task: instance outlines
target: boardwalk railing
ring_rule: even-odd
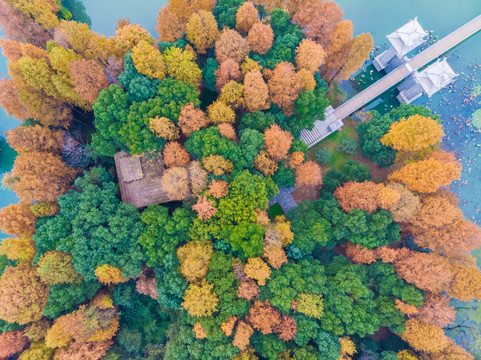
[[[356,111],[360,109],[407,77],[413,72],[428,64],[468,38],[481,31],[481,14],[475,18],[432,45],[414,57],[406,63],[400,66],[337,108],[327,116],[325,121],[315,121],[313,132],[305,129],[301,131],[301,139],[310,147],[314,145],[326,137],[332,132],[327,131],[321,132],[317,129],[327,129],[337,121],[341,121]]]

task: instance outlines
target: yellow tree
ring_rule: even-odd
[[[425,117],[420,115],[413,115],[408,118],[404,118],[397,122],[394,122],[390,127],[389,132],[380,139],[381,143],[384,145],[392,147],[396,150],[411,151],[417,151],[438,144],[444,135],[441,124],[437,121],[429,117]]]
[[[233,169],[233,164],[231,160],[226,159],[219,155],[212,154],[202,159],[202,163],[204,167],[207,171],[212,173],[216,176],[221,176],[230,173]]]
[[[196,62],[195,63],[193,53],[187,50],[183,50],[177,47],[171,47],[164,51],[163,58],[167,68],[167,74],[171,77],[179,81],[183,81],[198,88],[202,79],[202,72]]]
[[[350,44],[349,47],[349,51],[346,60],[339,71],[334,78],[336,81],[340,81],[349,79],[349,76],[355,72],[360,69],[364,62],[369,59],[369,55],[373,48],[373,41],[372,34],[366,33],[358,35]]]
[[[72,257],[70,254],[52,250],[42,255],[38,261],[38,266],[37,271],[42,281],[50,285],[55,285],[65,283],[69,283],[80,282],[83,277],[74,271],[72,261]]]
[[[445,334],[442,328],[433,325],[429,325],[417,319],[413,318],[405,322],[405,331],[401,334],[402,339],[409,343],[412,348],[418,351],[424,351],[429,353],[433,353],[441,351],[449,344],[449,339]]]
[[[210,316],[216,311],[219,300],[217,294],[213,291],[214,285],[209,283],[204,279],[198,283],[191,283],[185,292],[183,298],[182,307],[188,311],[190,315],[195,316],[201,317]]]
[[[43,283],[37,273],[36,269],[32,266],[20,265],[15,267],[7,266],[0,280],[0,318],[8,322],[16,322],[21,325],[40,320],[42,317],[42,312],[47,302],[49,292],[47,284]]]
[[[186,30],[187,40],[194,44],[198,53],[201,54],[205,54],[207,49],[211,48],[219,35],[219,32],[215,18],[211,12],[200,10],[199,12],[192,14],[186,26]]]
[[[215,0],[169,0],[169,9],[180,19],[185,22],[190,18],[192,14],[201,10],[212,11],[215,4]]]
[[[148,32],[148,31],[138,24],[130,24],[117,29],[115,39],[118,48],[125,52],[131,50],[138,44],[143,40],[149,44],[153,44],[154,40]]]
[[[318,319],[322,317],[324,308],[323,303],[322,295],[320,294],[305,293],[301,293],[297,295],[295,302],[296,304],[296,311],[300,312],[306,315],[306,316]]]
[[[156,136],[163,138],[167,140],[176,140],[179,136],[179,129],[175,125],[173,121],[167,118],[163,117],[157,117],[149,119],[149,126],[150,130],[156,134]]]
[[[191,241],[177,250],[177,255],[180,265],[179,270],[188,282],[194,282],[207,276],[209,266],[213,250],[213,246],[211,242],[197,240],[199,241]]]
[[[41,25],[43,29],[48,30],[56,26],[60,23],[56,14],[60,10],[60,6],[56,0],[7,0],[15,9],[24,14],[28,17],[32,17],[37,23]]]
[[[277,171],[278,167],[278,163],[273,159],[263,150],[262,149],[256,157],[254,162],[255,166],[255,168],[261,172],[264,176],[272,176]]]
[[[216,100],[215,102],[208,107],[207,111],[208,117],[212,123],[216,124],[225,123],[234,123],[235,119],[235,112],[227,105],[220,100]]]
[[[310,72],[314,72],[318,71],[320,67],[324,62],[325,57],[325,53],[323,47],[311,40],[307,39],[303,39],[303,40],[296,49],[296,63],[298,70],[305,69]]]
[[[22,263],[23,262],[31,262],[36,254],[35,243],[31,236],[22,235],[22,236],[15,238],[7,238],[3,239],[0,245],[0,254],[6,255],[8,259],[13,260],[18,260]]]
[[[260,258],[256,257],[257,258],[249,258],[245,266],[244,270],[247,276],[252,279],[257,281],[258,285],[262,286],[266,284],[266,279],[270,279],[271,271],[268,265]]]
[[[128,281],[128,279],[123,276],[121,269],[107,264],[96,267],[95,274],[99,282],[108,285],[112,284],[116,284]]]
[[[141,40],[132,50],[131,56],[135,66],[139,73],[144,75],[152,79],[163,79],[165,76],[165,65],[162,58],[160,51],[147,41]]]
[[[223,86],[219,99],[221,101],[232,108],[237,109],[241,107],[244,103],[243,95],[244,89],[244,85],[241,84],[233,80],[232,80]]]

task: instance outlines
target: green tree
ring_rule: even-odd
[[[315,156],[315,161],[321,164],[321,165],[325,165],[331,162],[332,160],[332,153],[329,149],[325,148],[321,148],[317,150]]]
[[[188,233],[193,216],[192,213],[182,208],[178,208],[169,214],[169,209],[159,205],[151,205],[141,214],[141,219],[145,226],[137,241],[142,247],[147,256],[147,266],[161,266],[165,256],[168,254],[175,254],[178,247],[189,240]]]
[[[97,130],[92,136],[91,144],[101,155],[108,156],[113,156],[120,148],[122,144],[119,134],[120,128],[127,120],[128,111],[130,103],[128,94],[124,92],[122,88],[114,84],[109,87],[101,91],[96,101],[92,106],[95,118],[94,123]]]
[[[130,101],[144,101],[155,96],[160,80],[156,79],[151,80],[146,76],[139,73],[135,66],[130,51],[125,55],[124,66],[124,70],[118,78],[119,84],[123,86],[128,94]]]
[[[294,134],[300,133],[303,128],[306,128],[311,131],[315,120],[319,120],[321,121],[325,119],[325,110],[329,104],[329,100],[325,97],[325,91],[322,87],[315,90],[309,90],[301,92],[295,102],[294,111],[294,118],[289,123],[291,130]]]
[[[135,288],[135,283],[132,279],[131,281],[117,285],[114,290],[112,297],[115,305],[119,306],[120,320],[120,331],[118,334],[118,341],[125,350],[125,356],[128,354],[136,354],[140,355],[145,350],[165,342],[166,331],[168,326],[168,316],[164,313],[155,300],[149,297],[138,293]]]
[[[357,154],[358,146],[357,141],[353,138],[344,138],[338,146],[338,150],[347,154],[353,155]]]
[[[306,202],[289,212],[288,217],[292,224],[291,230],[294,232],[294,239],[290,245],[287,248],[289,256],[297,259],[310,254],[315,250],[317,246],[326,246],[329,240],[328,235],[331,226],[328,221],[323,218],[321,214],[320,214],[312,208],[312,203]]]
[[[185,148],[193,157],[198,159],[207,157],[211,155],[220,155],[225,159],[231,160],[234,164],[235,168],[242,169],[246,163],[242,160],[241,151],[236,142],[228,140],[220,135],[219,127],[210,127],[208,128],[199,130],[193,133],[185,144]]]
[[[261,296],[261,300],[268,299],[272,306],[278,309],[284,314],[289,314],[292,302],[297,299],[298,295],[302,293],[323,294],[326,290],[326,278],[324,268],[319,261],[310,258],[306,258],[299,261],[290,261],[279,269],[272,272],[270,280],[268,280],[266,286],[262,287]]]
[[[157,137],[150,129],[149,124],[149,119],[157,117],[165,117],[176,122],[180,114],[181,108],[185,105],[192,103],[196,106],[200,105],[198,98],[199,94],[193,87],[185,83],[170,79],[165,79],[160,84],[157,89],[155,97],[143,102],[134,102],[130,108],[126,120],[119,130],[120,138],[122,143],[129,148],[132,154],[140,154],[146,152],[161,150],[165,144],[165,140]]]
[[[275,123],[275,119],[274,115],[269,112],[256,111],[255,113],[246,112],[242,117],[241,121],[239,125],[239,130],[241,131],[247,128],[263,132],[273,124]]]
[[[43,310],[43,315],[50,319],[54,319],[60,316],[68,313],[75,309],[79,305],[92,299],[100,288],[100,284],[94,280],[90,282],[84,282],[69,284],[50,285],[47,304]]]
[[[371,179],[370,170],[366,165],[353,160],[349,160],[345,165],[341,171],[333,169],[329,170],[323,177],[323,190],[322,188],[324,194],[328,193],[331,194],[335,191],[338,186],[350,181],[359,182],[370,181]]]
[[[241,132],[240,141],[239,145],[241,153],[246,162],[246,167],[252,168],[253,166],[255,157],[259,154],[259,151],[263,148],[264,142],[264,135],[260,132],[256,130],[248,128]]]
[[[218,23],[219,29],[221,29],[225,26],[234,29],[236,24],[236,14],[238,9],[244,2],[241,0],[218,0],[213,8],[213,12],[216,18]]]
[[[75,271],[84,276],[86,281],[96,280],[95,271],[97,267],[105,264],[117,267],[121,269],[125,277],[136,276],[140,274],[144,258],[140,248],[136,243],[143,227],[138,210],[134,206],[120,202],[116,196],[117,190],[116,185],[112,181],[112,176],[99,166],[84,173],[84,178],[76,179],[75,186],[76,190],[59,198],[61,213],[53,218],[54,223],[68,223],[67,230],[63,229],[54,233],[47,229],[46,245],[55,246],[55,250],[72,253],[73,258],[72,263]]]
[[[296,177],[295,170],[294,170],[288,166],[285,165],[285,161],[279,163],[279,166],[272,178],[277,185],[281,187],[291,187],[295,185],[295,175]]]
[[[216,91],[216,81],[217,81],[215,73],[219,65],[219,63],[214,59],[210,57],[206,59],[206,64],[202,69],[203,77],[205,86],[208,90],[213,92]]]

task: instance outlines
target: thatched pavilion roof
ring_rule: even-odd
[[[161,179],[165,168],[161,156],[150,158],[145,155],[139,156],[132,156],[122,151],[116,154],[114,158],[119,182],[122,201],[129,204],[132,204],[138,208],[146,207],[151,204],[158,204],[172,201],[167,195],[163,189],[161,183]]]

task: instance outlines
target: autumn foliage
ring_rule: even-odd
[[[7,142],[18,154],[12,169],[4,175],[3,184],[21,200],[0,210],[0,228],[6,236],[0,243],[0,358],[71,360],[113,358],[253,360],[334,359],[472,360],[472,356],[448,337],[451,331],[465,330],[461,317],[477,320],[469,308],[457,314],[458,301],[481,300],[481,275],[474,254],[481,244],[481,230],[460,210],[460,201],[446,188],[461,175],[461,165],[454,155],[439,149],[444,134],[439,117],[422,107],[404,104],[386,114],[365,113],[355,135],[343,140],[336,149],[329,146],[317,152],[302,140],[315,119],[323,122],[334,83],[349,79],[368,59],[374,43],[371,34],[354,35],[354,27],[334,0],[169,0],[157,14],[157,40],[145,28],[126,19],[118,20],[115,36],[109,38],[92,31],[87,23],[70,20],[72,1],[40,0],[0,0],[0,21],[6,36],[0,43],[8,64],[8,78],[0,81],[0,105],[22,123],[5,134]],[[118,161],[118,152],[148,159],[128,164]],[[137,208],[131,196],[143,196],[149,205]],[[387,167],[381,172],[360,154]]]
[[[246,108],[251,112],[268,109],[270,105],[269,95],[269,91],[268,87],[263,78],[259,70],[254,69],[245,74],[244,85],[244,92],[243,94]]]
[[[373,182],[366,181],[362,183],[349,182],[340,187],[335,191],[334,195],[338,200],[341,207],[347,212],[348,212],[354,208],[358,208],[371,213],[377,210],[380,206],[379,195],[380,191],[383,187],[383,185],[373,183]]]
[[[21,325],[40,320],[44,308],[47,301],[48,293],[48,288],[46,284],[42,282],[35,269],[31,266],[24,265],[15,267],[7,267],[0,279],[0,318],[10,322],[17,322]]]
[[[197,284],[191,283],[188,288],[185,292],[183,298],[182,307],[185,309],[193,316],[203,317],[212,315],[212,313],[216,310],[219,300],[217,296],[213,291],[213,284],[209,284],[204,278],[201,283]]]
[[[215,52],[217,61],[221,63],[230,58],[234,59],[236,62],[240,63],[250,51],[249,44],[247,40],[240,35],[237,31],[230,29],[224,29],[215,43]]]
[[[308,161],[300,165],[296,170],[296,184],[300,185],[317,186],[322,185],[322,176],[321,167],[316,163],[312,161]]]
[[[67,192],[76,176],[78,170],[68,167],[67,165],[59,155],[41,152],[29,152],[24,154],[20,154],[16,159],[12,170],[8,177],[7,181],[9,185],[23,201],[54,201],[61,195]],[[41,172],[42,178],[37,177]]]
[[[164,148],[163,157],[164,165],[167,167],[185,166],[189,164],[191,160],[188,152],[186,151],[184,146],[178,142],[173,141],[167,143]]]
[[[325,55],[324,50],[321,45],[317,44],[313,40],[304,39],[296,49],[296,64],[298,69],[305,69],[311,72],[317,71],[324,61]]]
[[[405,324],[406,328],[402,335],[402,339],[408,342],[415,350],[428,352],[429,353],[433,353],[441,351],[448,345],[449,341],[442,328],[433,325],[429,325],[417,319],[410,319]]]
[[[239,8],[236,13],[236,28],[239,32],[243,34],[247,34],[251,28],[258,20],[258,11],[255,7],[253,3],[249,1],[245,1]]]
[[[251,50],[254,52],[262,55],[267,53],[271,49],[274,39],[274,34],[272,29],[269,24],[264,24],[260,22],[257,22],[250,27],[247,39],[250,45]]]
[[[398,122],[394,122],[391,126],[389,132],[381,138],[381,143],[387,146],[391,146],[396,150],[417,151],[427,147],[435,145],[439,143],[444,135],[441,125],[439,122],[429,117],[425,117],[420,115],[415,115],[406,119],[402,119]]]
[[[286,131],[281,129],[278,125],[275,124],[265,131],[265,146],[270,156],[274,159],[278,161],[283,159],[286,157],[291,145],[293,137],[290,133]]]
[[[191,133],[201,129],[208,125],[209,121],[201,109],[196,109],[192,103],[182,107],[180,115],[178,121],[178,125],[184,135],[189,136]]]
[[[192,14],[186,26],[187,41],[188,40],[193,43],[196,49],[199,54],[204,54],[206,50],[212,47],[219,34],[217,23],[212,13],[204,10],[200,10],[196,13]]]
[[[301,83],[300,79],[297,75],[292,64],[286,62],[282,62],[277,65],[269,79],[268,84],[271,100],[275,104],[281,108],[286,115],[291,115],[294,105],[294,103],[298,96],[301,89]]]
[[[19,353],[28,346],[29,342],[28,338],[24,334],[22,330],[17,331],[7,331],[0,334],[0,358],[8,359],[11,356]]]
[[[454,180],[459,179],[461,172],[461,165],[456,161],[449,161],[449,162],[438,160],[434,158],[430,158],[405,165],[402,169],[395,171],[387,179],[401,182],[407,186],[410,190],[423,193],[435,193],[440,187],[448,185]]]

